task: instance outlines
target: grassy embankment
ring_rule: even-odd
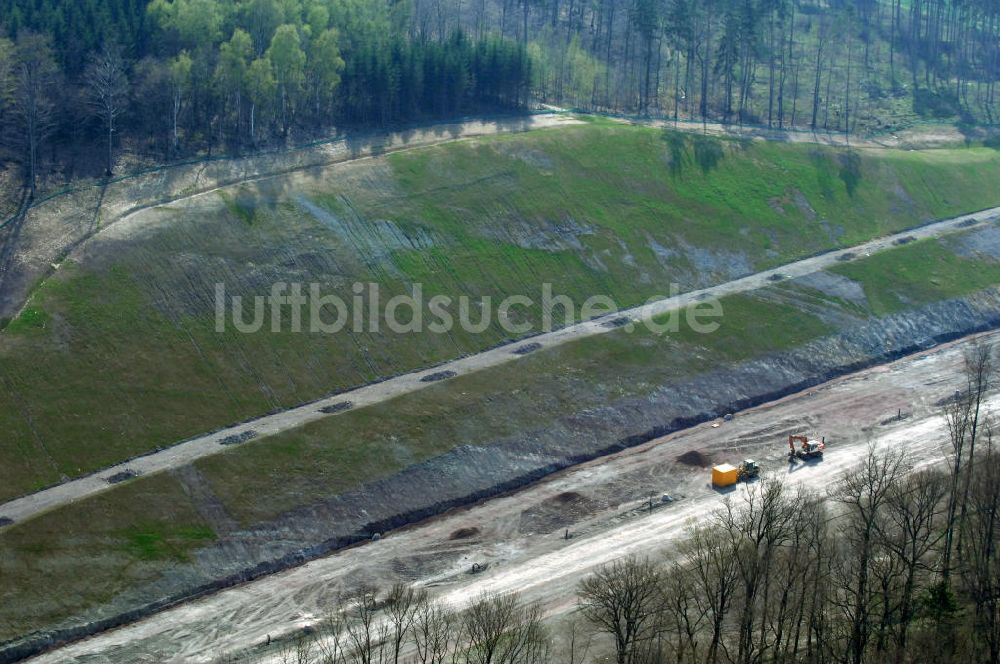
[[[0,500],[223,425],[489,346],[507,337],[495,324],[481,335],[305,334],[218,334],[214,331],[213,284],[224,281],[230,294],[265,294],[273,281],[317,281],[344,295],[354,280],[379,282],[385,299],[419,281],[427,294],[480,295],[536,294],[542,280],[579,301],[593,294],[610,294],[623,308],[665,291],[672,280],[690,288],[937,218],[999,204],[1000,153],[987,149],[846,153],[812,146],[750,143],[686,137],[645,128],[594,125],[463,142],[228,189],[216,199],[150,210],[135,236],[94,241],[37,290],[27,309],[0,337]]]
[[[243,527],[272,518],[284,511],[343,492],[463,444],[483,444],[550,424],[553,413],[573,413],[626,397],[647,395],[668,380],[800,345],[833,331],[830,325],[794,304],[775,303],[774,294],[795,293],[811,306],[820,301],[866,318],[963,295],[1000,283],[1000,262],[983,256],[969,257],[955,253],[956,239],[914,243],[835,268],[834,272],[858,282],[867,296],[867,303],[848,305],[837,298],[799,285],[779,284],[756,293],[725,298],[720,330],[708,335],[695,334],[683,325],[679,333],[659,337],[641,327],[633,333],[619,330],[527,356],[517,363],[458,378],[374,407],[353,411],[268,439],[253,442],[199,462],[196,467],[226,512]],[[213,534],[173,475],[139,479],[107,493],[50,513],[0,534],[0,576],[2,583],[1,639],[38,628],[85,610],[181,564],[191,551],[212,541]]]
[[[835,268],[835,272],[861,284],[869,303],[861,308],[808,287],[781,285],[750,294],[722,298],[724,315],[716,332],[698,335],[683,323],[678,333],[659,336],[639,325],[633,333],[619,330],[526,357],[518,362],[464,377],[377,406],[321,421],[225,454],[200,460],[197,465],[231,512],[246,524],[272,517],[288,509],[344,491],[460,445],[512,436],[551,423],[553,413],[572,413],[631,396],[644,396],[666,381],[798,346],[832,332],[833,328],[808,310],[818,301],[863,317],[880,316],[964,295],[1000,284],[1000,263],[988,257],[962,257],[951,250],[951,240],[918,242]],[[794,292],[808,307],[776,302],[770,295],[773,291]],[[401,445],[407,450],[402,459],[398,451]]]

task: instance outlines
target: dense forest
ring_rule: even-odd
[[[66,176],[114,171],[122,151],[158,162],[204,151],[252,149],[266,143],[294,141],[348,127],[378,127],[445,117],[520,109],[541,103],[605,112],[858,133],[891,131],[924,119],[972,124],[996,122],[996,87],[1000,74],[1000,2],[989,0],[466,0],[0,0],[0,114],[7,159],[20,163],[26,184],[61,164]],[[96,153],[102,158],[84,166],[66,167]]]

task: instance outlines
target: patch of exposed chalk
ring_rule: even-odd
[[[837,298],[861,305],[865,305],[867,300],[864,290],[861,284],[844,276],[830,272],[822,271],[805,275],[794,280],[795,284],[814,289],[828,296]]]
[[[581,238],[589,235],[593,235],[595,231],[593,227],[579,222],[569,216],[559,220],[529,221],[521,219],[506,222],[494,223],[481,228],[480,233],[490,239],[515,245],[521,248],[556,252],[569,250],[580,251],[584,248]]]
[[[955,239],[956,252],[963,256],[983,256],[1000,260],[1000,229],[994,224],[974,231],[963,234]]]
[[[748,275],[754,272],[754,267],[748,256],[740,252],[718,249],[711,249],[692,245],[680,240],[678,244],[682,252],[690,262],[698,274],[703,275],[702,279],[707,283],[723,280],[727,281]]]
[[[391,252],[398,250],[424,250],[437,245],[436,238],[428,231],[421,228],[411,229],[404,229],[394,222],[386,220],[367,220],[355,211],[348,200],[341,197],[341,201],[349,212],[343,216],[339,216],[312,201],[304,195],[295,195],[296,204],[324,226],[333,232],[348,246],[366,261],[374,260],[381,263],[391,262]]]

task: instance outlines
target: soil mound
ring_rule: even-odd
[[[699,451],[691,450],[677,457],[678,462],[685,465],[704,468],[710,464],[710,460],[708,456]]]
[[[424,376],[419,380],[426,383],[440,381],[455,377],[457,374],[453,371],[448,370],[434,373]]]
[[[551,502],[558,505],[566,505],[577,501],[583,498],[581,494],[573,491],[566,491],[568,492],[563,492],[555,496],[551,499]]]
[[[475,527],[463,527],[452,532],[449,538],[451,540],[457,540],[468,539],[479,535],[481,531]]]

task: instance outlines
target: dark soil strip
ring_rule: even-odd
[[[472,538],[480,534],[480,529],[475,527],[464,527],[453,531],[449,537],[449,540],[459,540]]]
[[[448,370],[434,373],[425,376],[420,379],[421,382],[427,383],[440,381],[452,378],[458,375],[456,372]]]
[[[219,444],[224,446],[235,445],[243,443],[253,439],[258,436],[257,432],[252,430],[248,430],[241,433],[225,437],[219,440]]]
[[[937,400],[934,405],[940,408],[957,403],[966,396],[962,391],[956,391],[953,395]]]
[[[513,354],[523,356],[538,350],[542,348],[541,344],[537,342],[532,342],[521,346],[512,351]]]
[[[325,414],[334,414],[348,410],[353,407],[353,403],[349,401],[344,401],[320,408],[319,411]]]
[[[692,450],[677,457],[677,461],[682,464],[702,468],[707,467],[710,463],[709,457],[699,451]]]
[[[582,499],[582,495],[574,491],[567,491],[556,495],[552,498],[552,502],[561,505],[571,504]]]
[[[136,471],[129,469],[114,474],[106,478],[106,481],[110,484],[117,484],[137,477],[140,475]]]

